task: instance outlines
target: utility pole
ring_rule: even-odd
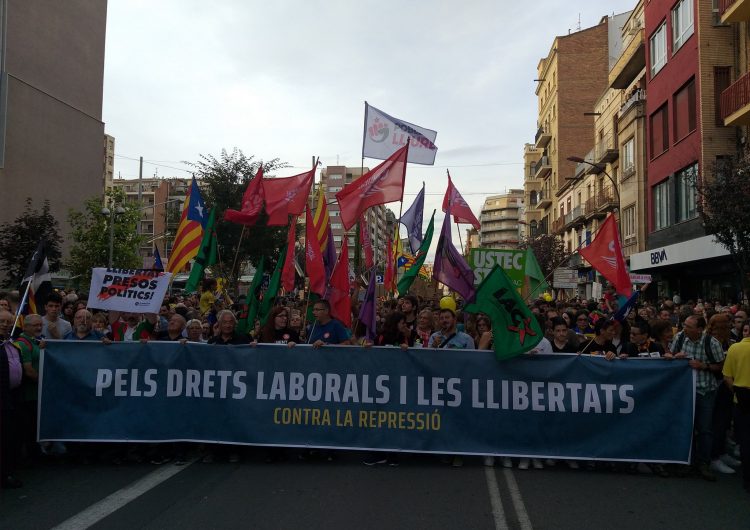
[[[139,161],[139,169],[138,192],[137,199],[140,207],[142,200],[142,185],[143,163],[143,158],[144,157],[140,156]],[[141,234],[141,219],[139,218],[137,226],[137,234]]]

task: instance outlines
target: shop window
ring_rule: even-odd
[[[669,181],[665,179],[665,181],[653,187],[654,223],[654,229],[659,230],[667,227],[671,224],[669,214]]]
[[[676,210],[678,222],[689,220],[697,217],[697,194],[696,189],[698,170],[698,166],[695,162],[693,165],[687,167],[676,173]]]

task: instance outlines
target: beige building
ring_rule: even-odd
[[[0,5],[2,16],[0,47],[0,60],[2,64],[2,96],[0,100],[0,186],[3,191],[3,207],[0,212],[0,223],[10,222],[22,213],[26,197],[32,197],[38,207],[45,198],[50,201],[52,214],[59,220],[66,254],[69,238],[68,211],[72,208],[81,210],[86,199],[102,195],[102,140],[104,133],[102,114],[104,56],[107,1],[87,1],[51,2],[43,0],[1,0]]]
[[[519,241],[519,214],[524,202],[524,189],[511,189],[506,194],[489,196],[485,201],[479,218],[480,222],[479,239],[480,246],[484,248],[517,248]]]
[[[321,171],[321,180],[326,196],[331,224],[332,234],[338,254],[345,231],[340,219],[339,206],[335,196],[344,187],[368,172],[371,168],[365,167],[328,166]],[[375,259],[377,263],[384,263],[385,249],[388,236],[388,229],[386,207],[381,205],[368,209],[366,214],[369,231],[373,247],[377,252]],[[349,240],[348,252],[351,263],[356,253],[360,243],[356,240],[356,230],[353,226],[349,232]],[[362,264],[365,258],[362,254]]]
[[[538,127],[533,146],[541,151],[533,167],[533,178],[529,174],[530,180],[540,181],[533,187],[542,189],[535,204],[528,203],[527,208],[529,222],[536,220],[549,231],[559,214],[556,196],[558,191],[574,173],[575,163],[567,159],[572,156],[579,156],[589,150],[593,141],[592,119],[584,113],[589,113],[607,84],[608,61],[609,17],[603,17],[598,25],[568,35],[555,37],[547,57],[539,61],[537,69]]]
[[[536,178],[535,171],[536,162],[542,157],[543,149],[537,147],[533,144],[526,143],[524,147],[523,157],[524,161],[524,209],[522,217],[522,221],[526,228],[526,236],[533,237],[537,235],[547,233],[548,227],[544,224],[543,209],[539,204],[544,201],[543,190],[543,179]]]
[[[113,186],[114,172],[115,139],[112,135],[104,134],[103,146],[104,150],[103,155],[103,188],[105,191]]]
[[[169,257],[179,222],[180,215],[191,181],[190,179],[162,178],[153,177],[141,179],[113,179],[113,186],[121,189],[125,192],[127,200],[133,202],[140,201],[143,206],[141,220],[138,228],[140,233],[146,239],[138,251],[144,261],[144,267],[149,268],[153,265],[154,252],[157,248],[165,266]]]

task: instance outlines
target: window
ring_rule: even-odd
[[[666,23],[663,23],[653,34],[650,39],[650,69],[652,78],[662,69],[666,63],[667,58],[666,41]]]
[[[332,186],[328,187],[327,191],[331,193],[335,193],[340,191],[342,190],[342,186]]]
[[[332,174],[327,176],[328,180],[341,180],[343,177],[343,175],[339,174]]]
[[[339,211],[335,210],[329,210],[329,217],[339,217]]]
[[[672,11],[672,20],[673,56],[678,50],[693,33],[694,29],[693,18],[693,0],[680,0]]]
[[[653,187],[654,205],[654,229],[657,230],[665,228],[670,225],[669,218],[669,181],[665,179],[665,181]]]
[[[331,223],[331,229],[341,229],[343,228],[341,223]]]
[[[623,231],[623,235],[624,241],[636,237],[635,224],[635,205],[623,209],[623,214],[622,223]]]
[[[698,170],[697,162],[676,173],[676,199],[677,221],[679,222],[688,220],[697,217],[697,211],[696,204],[697,194],[696,189]]]
[[[676,142],[684,138],[689,134],[696,129],[696,107],[695,82],[693,78],[675,94],[673,99],[674,141]]]
[[[662,107],[652,114],[650,118],[650,154],[652,159],[657,157],[668,149],[669,141],[668,128],[668,113],[667,106],[665,103]]]
[[[627,177],[634,173],[635,169],[634,151],[635,143],[634,138],[631,138],[623,144],[622,151],[622,157],[623,177]]]
[[[715,124],[717,126],[724,126],[724,122],[722,118],[721,107],[721,94],[731,85],[731,66],[714,66],[714,102]]]
[[[341,236],[333,236],[334,242],[336,243],[340,243],[342,238]]]

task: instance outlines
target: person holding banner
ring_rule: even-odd
[[[23,381],[22,385],[23,395],[22,413],[23,417],[23,442],[26,447],[27,454],[33,457],[39,457],[41,453],[37,441],[38,374],[41,351],[46,345],[45,340],[40,338],[42,331],[42,317],[36,313],[25,316],[23,331],[13,344],[20,353],[23,365]]]
[[[65,340],[84,340],[102,341],[103,335],[99,332],[94,330],[93,327],[92,315],[87,309],[81,309],[76,312],[73,321],[73,330],[65,336]]]
[[[270,344],[286,344],[290,347],[294,346],[300,341],[298,333],[289,327],[290,314],[288,308],[284,306],[276,306],[270,311],[268,319],[266,323],[261,330],[258,342]]]
[[[159,332],[156,337],[156,340],[161,341],[179,341],[184,338],[183,333],[187,324],[186,320],[182,315],[175,313],[169,318],[166,329]]]
[[[314,323],[309,327],[308,334],[308,343],[313,345],[313,347],[318,348],[324,345],[334,344],[345,345],[351,344],[351,335],[341,322],[331,317],[331,305],[327,300],[322,299],[315,302],[313,308],[313,313],[316,319]]]
[[[439,320],[440,330],[431,335],[428,347],[435,348],[466,349],[475,349],[474,340],[467,334],[457,330],[457,326],[456,315],[453,310],[446,308],[440,309]]]
[[[157,319],[157,314],[153,313],[146,313],[144,318],[141,314],[132,312],[121,312],[113,310],[109,311],[110,332],[107,338],[112,341],[118,342],[122,341],[139,340],[146,341],[152,338],[154,332]]]
[[[612,320],[601,318],[596,322],[594,329],[595,335],[593,339],[584,344],[580,352],[583,354],[602,355],[608,360],[613,360],[617,357],[615,345],[611,342],[615,334],[615,322]]]
[[[248,336],[239,334],[236,331],[237,318],[231,310],[223,309],[217,313],[217,319],[218,333],[208,340],[208,344],[231,345],[235,345],[250,344],[250,339]]]

